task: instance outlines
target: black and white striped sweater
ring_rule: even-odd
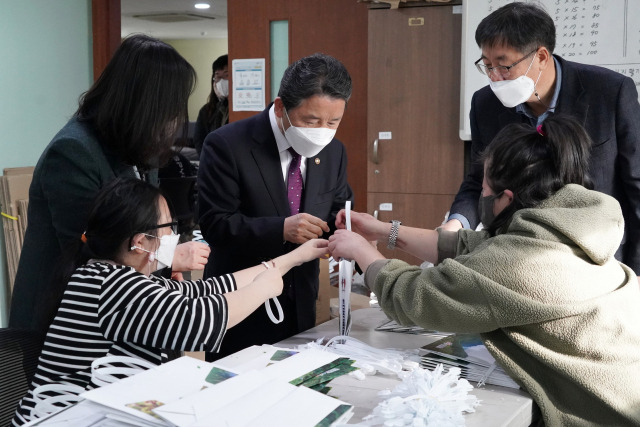
[[[13,425],[18,426],[30,420],[33,406],[32,392],[36,387],[48,384],[60,384],[75,385],[87,390],[95,387],[91,382],[91,362],[104,356],[132,356],[158,365],[164,361],[163,350],[217,351],[226,331],[228,316],[226,300],[222,294],[236,290],[236,285],[232,275],[195,281],[177,281],[154,276],[148,277],[129,267],[100,261],[78,268],[70,280],[55,318],[48,331],[38,367],[28,393],[20,402]]]

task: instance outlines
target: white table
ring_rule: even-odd
[[[530,425],[532,416],[532,400],[525,391],[496,386],[487,385],[481,388],[476,388],[471,392],[481,401],[475,413],[464,415],[467,427],[526,427]],[[329,384],[331,388],[330,395],[354,405],[354,415],[348,424],[358,424],[382,399],[377,394],[380,390],[392,389],[401,382],[394,376],[377,374],[362,381],[346,375],[335,379]],[[385,321],[386,317],[380,309],[369,308],[352,311],[352,326],[350,336],[376,347],[381,348],[415,349],[431,342],[435,339],[428,336],[376,331],[374,329]],[[334,319],[276,344],[280,347],[290,348],[323,338],[330,339],[338,334],[338,320]],[[249,348],[219,360],[215,363],[232,369],[234,365],[245,363]],[[96,411],[91,402],[83,401],[68,411],[85,411],[90,415]],[[68,426],[63,422],[58,424],[65,416],[59,413],[48,418],[57,426]],[[39,425],[45,418],[27,424],[30,425]],[[110,425],[120,425],[113,421]]]
[[[467,426],[491,427],[509,426],[526,427],[530,425],[532,417],[532,400],[526,391],[497,386],[486,385],[481,388],[475,388],[472,392],[481,402],[474,413],[465,416]],[[416,349],[435,340],[427,336],[378,331],[374,329],[387,319],[381,309],[368,308],[353,311],[350,336],[378,348]],[[332,388],[329,394],[355,406],[354,416],[349,423],[357,423],[373,409],[382,400],[377,395],[378,391],[395,387],[400,381],[394,376],[377,374],[361,381],[349,376],[338,377],[329,384]],[[338,335],[338,319],[333,319],[281,342],[277,346],[290,348],[324,337],[328,339]]]

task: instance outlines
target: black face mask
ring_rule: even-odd
[[[480,207],[480,218],[484,228],[488,228],[494,220],[495,216],[493,212],[494,204],[494,200],[502,196],[503,192],[501,192],[495,195],[485,196],[481,196],[479,201]]]

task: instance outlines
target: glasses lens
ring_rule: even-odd
[[[510,73],[509,68],[502,66],[497,66],[493,68],[493,71],[496,76],[501,76],[502,78],[506,78],[510,76]]]

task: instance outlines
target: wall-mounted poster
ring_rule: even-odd
[[[257,59],[233,59],[232,65],[233,103],[233,111],[262,111],[265,107],[265,58],[259,58]]]

